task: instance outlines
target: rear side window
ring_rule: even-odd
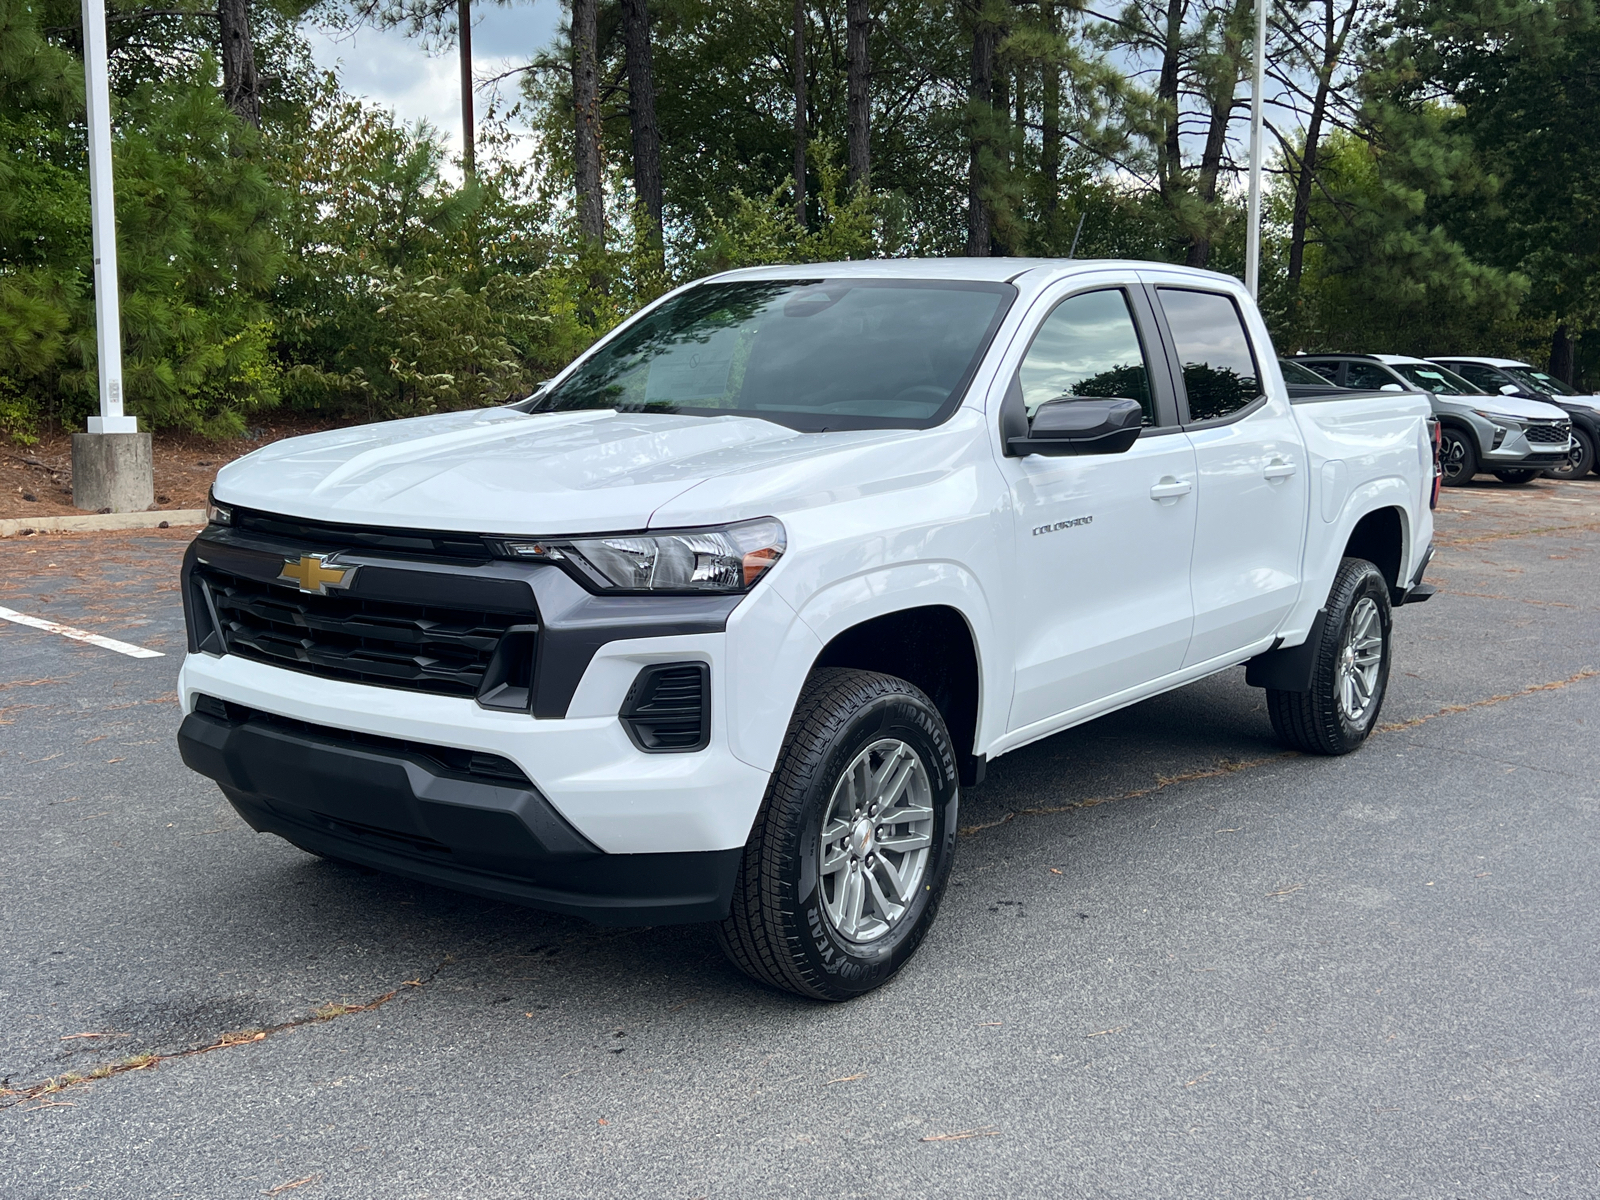
[[[1191,423],[1224,418],[1249,405],[1263,394],[1261,376],[1238,309],[1231,298],[1221,294],[1173,288],[1158,288],[1158,294],[1181,361]]]
[[[1398,380],[1386,368],[1374,363],[1352,362],[1347,365],[1346,387],[1368,390],[1380,390],[1387,387],[1393,390],[1401,386]]]
[[[1305,364],[1312,371],[1313,371],[1330,382],[1336,382],[1338,373],[1338,362],[1313,362]]]
[[[1461,363],[1452,365],[1452,369],[1486,392],[1495,393],[1508,381],[1492,368],[1479,364]]]
[[[1125,292],[1118,288],[1077,294],[1057,304],[1040,327],[1017,374],[1029,418],[1045,402],[1066,397],[1099,397],[1136,399],[1143,409],[1143,424],[1152,425],[1154,418],[1147,364]]]

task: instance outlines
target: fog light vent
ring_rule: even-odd
[[[686,662],[650,666],[643,669],[630,690],[621,712],[623,723],[635,745],[646,752],[690,752],[705,748],[709,742],[709,672],[706,663]]]

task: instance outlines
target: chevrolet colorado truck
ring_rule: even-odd
[[[262,448],[220,471],[207,525],[187,551],[182,576],[189,644],[180,679],[183,760],[216,782],[249,825],[325,857],[616,925],[712,921],[731,960],[759,981],[819,999],[846,1000],[891,978],[929,931],[952,865],[959,798],[1000,754],[1242,663],[1285,743],[1314,755],[1352,752],[1374,728],[1390,671],[1392,606],[1428,598],[1433,460],[1423,393],[1289,397],[1265,325],[1241,284],[1221,275],[1148,263],[989,259],[857,262],[738,270],[681,287],[632,317],[523,402],[302,436]]]

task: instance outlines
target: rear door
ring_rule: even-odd
[[[1253,646],[1274,636],[1299,596],[1308,489],[1305,447],[1287,397],[1268,394],[1262,366],[1271,350],[1263,327],[1253,337],[1237,299],[1225,290],[1153,277],[1148,289],[1162,322],[1177,376],[1181,422],[1196,454],[1196,526],[1191,584],[1195,624],[1183,665],[1194,666]]]
[[[1138,284],[1090,284],[1080,278],[1043,297],[1001,405],[1033,412],[1042,402],[1066,396],[1113,396],[1137,399],[1145,411],[1145,428],[1132,448],[1118,455],[1001,457],[1000,468],[1012,494],[1017,583],[1009,599],[1016,647],[1016,683],[1008,729],[1017,730],[1098,702],[1180,669],[1193,624],[1188,567],[1194,534],[1194,454],[1176,421],[1175,399],[1166,359],[1147,299]]]

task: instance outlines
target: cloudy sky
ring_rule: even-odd
[[[458,61],[453,49],[432,56],[423,50],[419,41],[398,30],[383,31],[361,30],[352,35],[333,36],[310,27],[306,30],[319,68],[337,68],[346,90],[394,109],[403,121],[428,120],[443,133],[454,155],[460,151],[460,111]],[[562,17],[560,0],[524,0],[504,6],[479,2],[474,9],[473,35],[475,75],[480,81],[526,63],[535,52],[554,41]],[[514,77],[499,85],[508,101],[516,96],[517,81]],[[475,104],[480,113],[486,105],[487,95],[480,90]]]

